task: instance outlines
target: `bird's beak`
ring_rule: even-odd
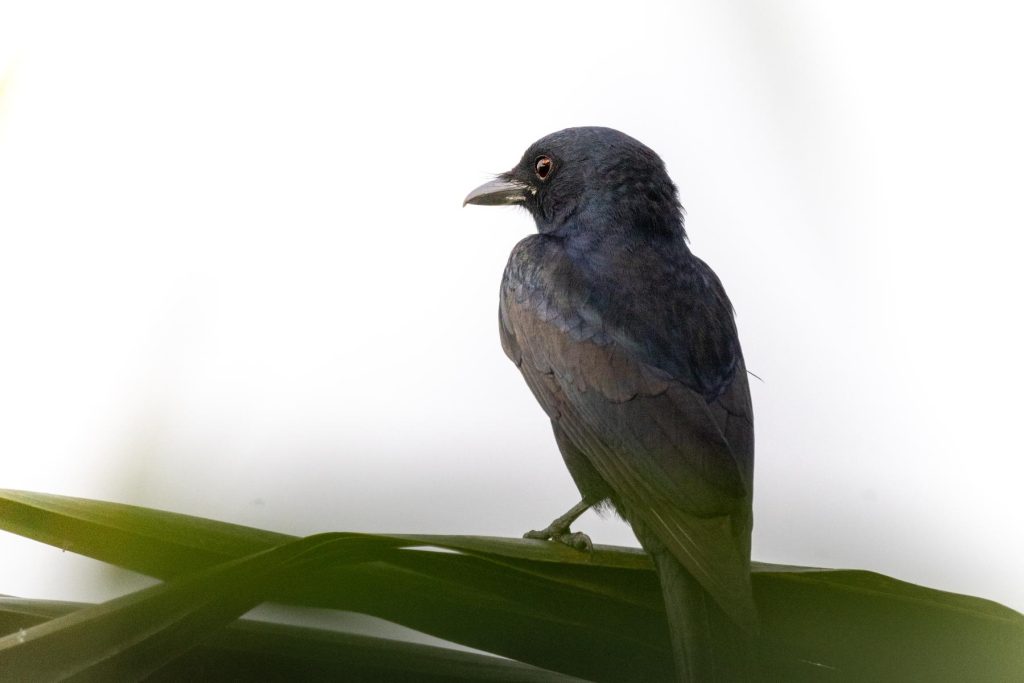
[[[531,188],[523,182],[500,177],[476,188],[467,195],[462,206],[467,204],[488,205],[504,205],[515,204],[524,202]]]

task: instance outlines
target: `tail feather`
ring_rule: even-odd
[[[726,681],[756,681],[754,666],[753,640],[750,634],[729,618],[696,579],[667,551],[652,553],[662,590],[673,651],[677,681],[695,683]]]

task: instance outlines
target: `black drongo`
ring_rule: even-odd
[[[730,301],[714,272],[689,250],[676,188],[658,155],[638,141],[611,128],[587,127],[562,130],[533,143],[515,168],[468,194],[466,204],[520,204],[533,215],[539,233],[523,239],[513,250],[500,287],[500,341],[550,419],[561,454],[584,500],[544,529],[527,533],[527,537],[559,540],[584,549],[590,546],[589,538],[568,528],[590,505],[609,505],[629,522],[645,550],[652,556],[662,585],[678,674],[685,680],[731,679],[747,669],[733,660],[746,658],[744,642],[758,627],[750,580],[751,511],[754,458],[752,412],[746,373]]]

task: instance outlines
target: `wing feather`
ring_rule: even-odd
[[[500,312],[502,342],[507,354],[516,362],[542,407],[613,491],[612,503],[635,526],[649,531],[691,572],[727,613],[742,624],[752,624],[756,619],[750,586],[749,567],[753,451],[751,409],[742,358],[735,343],[736,355],[730,362],[735,371],[729,382],[719,381],[712,399],[685,380],[701,375],[699,367],[678,378],[668,363],[659,368],[657,356],[644,352],[645,345],[606,325],[562,284],[537,280],[558,273],[563,266],[534,260],[518,264],[531,271],[526,278],[505,275]]]

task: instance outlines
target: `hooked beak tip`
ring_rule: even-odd
[[[519,181],[500,177],[481,185],[469,193],[464,200],[463,207],[468,204],[487,205],[510,205],[524,202],[530,189],[528,185]]]

